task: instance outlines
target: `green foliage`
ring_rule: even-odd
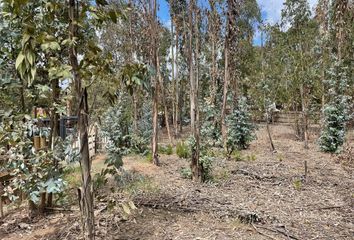
[[[202,153],[199,159],[200,166],[202,167],[202,178],[204,182],[212,180],[212,175],[213,165],[214,157],[209,156],[205,154],[204,155],[202,151]]]
[[[251,115],[249,111],[249,108],[246,102],[246,98],[240,98],[238,102],[238,106],[234,109],[233,113],[229,116],[228,121],[228,130],[227,147],[228,155],[233,154],[231,153],[236,150],[247,149],[251,141],[255,139],[254,130],[255,132],[255,126],[252,122]]]
[[[295,189],[295,190],[300,191],[302,188],[302,181],[298,179],[293,181],[293,185]]]
[[[190,151],[187,144],[183,141],[179,142],[178,142],[176,146],[176,153],[178,157],[186,159],[190,157],[191,155]]]
[[[238,161],[244,161],[244,157],[242,156],[241,151],[237,150],[234,150],[230,156],[233,160]]]
[[[343,103],[333,104],[333,105],[329,104],[325,106],[323,111],[324,117],[324,126],[321,133],[319,140],[320,149],[323,151],[336,153],[340,151],[341,147],[344,143],[345,139],[345,123],[348,121],[346,107]]]
[[[151,152],[149,151],[147,154],[146,152],[145,159],[150,163],[154,162],[153,161],[153,157]]]
[[[5,168],[9,173],[13,177],[5,190],[5,195],[9,196],[11,200],[16,200],[15,191],[20,190],[30,197],[33,202],[38,203],[40,194],[43,193],[61,193],[65,188],[66,184],[63,178],[63,160],[58,153],[58,151],[43,150],[35,151],[32,140],[33,136],[34,121],[28,116],[20,116],[16,117],[8,113],[0,124],[0,134],[1,138],[0,147],[1,147],[0,152],[6,153],[9,157]],[[6,152],[6,145],[10,145],[10,149]]]
[[[188,167],[183,167],[185,168],[181,168],[180,173],[182,177],[183,178],[188,179],[192,179],[192,172],[190,168]]]
[[[204,144],[207,144],[211,146],[221,146],[221,126],[219,126],[220,120],[219,122],[218,116],[220,116],[220,112],[218,112],[216,107],[207,103],[206,103],[204,107],[202,108],[203,110],[203,121],[200,132]]]
[[[107,167],[111,167],[118,168],[123,165],[122,158],[126,153],[127,155],[130,145],[130,141],[131,139],[128,133],[128,123],[126,113],[122,106],[116,105],[118,106],[111,107],[107,112],[102,122],[102,132],[105,137],[107,137],[108,141],[106,147],[108,153],[108,157],[106,160]]]
[[[158,152],[161,154],[172,155],[173,153],[173,148],[171,144],[170,144],[166,146],[159,146],[158,148]]]
[[[284,159],[284,155],[280,153],[276,155],[278,156],[277,157],[278,161],[282,162]]]
[[[328,71],[329,78],[328,83],[330,87],[329,95],[330,101],[324,108],[323,111],[324,120],[323,121],[323,128],[319,140],[319,146],[322,151],[336,153],[340,152],[345,140],[346,128],[346,124],[351,118],[349,111],[349,102],[350,98],[345,95],[347,87],[349,87],[348,82],[348,77],[347,68],[342,65],[344,64],[336,59],[333,59],[333,65]]]
[[[95,192],[96,192],[107,184],[108,179],[106,178],[104,174],[98,173],[94,175],[93,180],[93,188]]]
[[[256,161],[257,158],[255,154],[249,154],[251,155],[247,155],[246,158],[247,161]]]

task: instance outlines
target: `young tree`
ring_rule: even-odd
[[[195,74],[196,68],[196,59],[194,59],[196,53],[193,53],[195,36],[195,28],[194,24],[198,25],[196,15],[197,8],[196,4],[194,0],[190,0],[188,8],[188,30],[189,28],[188,37],[188,54],[189,70],[190,92],[190,107],[191,129],[191,133],[194,139],[194,143],[192,145],[192,157],[191,164],[192,176],[193,180],[197,181],[201,181],[201,170],[199,160],[199,153],[200,149],[199,142],[199,119],[198,96],[198,75]]]

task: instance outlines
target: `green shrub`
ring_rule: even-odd
[[[151,152],[147,152],[145,156],[145,158],[148,162],[152,163],[153,161],[153,157]]]
[[[166,149],[166,154],[168,155],[172,155],[173,153],[173,148],[171,144],[169,144]]]
[[[213,162],[214,158],[207,155],[201,155],[199,159],[200,164],[203,170],[202,173],[202,179],[203,181],[207,181],[212,180],[212,172]]]
[[[246,156],[247,161],[255,161],[256,159],[256,155],[255,154],[251,154]]]
[[[176,148],[176,153],[178,157],[186,159],[190,157],[191,155],[188,145],[186,144],[182,141],[182,142],[177,143]]]
[[[338,58],[333,58],[331,62],[332,66],[327,70],[328,78],[327,83],[329,87],[328,96],[329,100],[328,104],[324,107],[323,112],[324,119],[323,124],[323,128],[319,140],[319,145],[321,150],[327,152],[337,153],[341,151],[345,140],[346,129],[346,125],[347,121],[351,119],[349,111],[350,107],[350,102],[351,98],[347,95],[348,91],[350,71],[344,62],[337,59]]]
[[[203,118],[202,123],[200,130],[201,139],[203,140],[203,143],[209,146],[221,146],[222,141],[221,140],[221,130],[220,121],[219,119],[221,114],[220,113],[220,108],[218,108],[212,104],[205,102],[202,107],[202,114]]]
[[[173,148],[171,144],[170,144],[166,146],[159,146],[158,151],[160,154],[172,155],[173,153]]]
[[[247,149],[251,141],[255,139],[254,130],[255,132],[255,126],[252,122],[251,114],[248,106],[246,102],[246,98],[243,97],[239,99],[237,107],[235,108],[233,112],[228,119],[228,125],[227,148],[227,153],[230,157],[231,153],[236,150]]]
[[[180,173],[182,177],[183,178],[187,179],[191,179],[192,177],[192,173],[190,168],[182,168],[180,171]]]
[[[240,151],[238,150],[236,150],[232,152],[231,157],[233,160],[238,161],[244,161],[244,159]]]
[[[333,153],[341,151],[341,147],[344,143],[345,139],[345,125],[347,121],[347,114],[345,108],[343,104],[337,103],[339,104],[334,104],[325,106],[324,111],[324,126],[321,133],[319,140],[320,150],[327,152],[333,152]]]

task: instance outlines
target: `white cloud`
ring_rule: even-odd
[[[284,4],[285,0],[257,0],[257,1],[261,8],[262,12],[266,13],[266,19],[263,19],[268,23],[273,24],[278,23],[281,17],[281,11],[283,7],[283,2]],[[319,0],[308,0],[311,9],[313,10],[318,1]]]

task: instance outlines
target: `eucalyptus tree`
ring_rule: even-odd
[[[284,7],[282,11],[282,27],[286,29],[287,35],[287,49],[288,53],[287,62],[288,60],[287,70],[295,89],[298,91],[297,96],[299,96],[301,100],[301,107],[302,117],[300,126],[301,132],[301,136],[304,141],[304,147],[308,149],[308,126],[309,110],[311,98],[311,90],[314,83],[314,72],[311,71],[311,67],[314,63],[312,51],[313,42],[317,26],[311,19],[311,14],[308,2],[305,0],[296,1],[288,0],[284,2]],[[295,96],[295,107],[297,110],[297,101]]]
[[[188,56],[187,54],[190,86],[190,109],[191,133],[193,137],[192,148],[191,164],[192,176],[193,180],[198,181],[202,181],[202,169],[199,162],[200,147],[199,130],[199,119],[198,96],[198,85],[199,78],[196,74],[197,54],[198,48],[196,51],[192,51],[199,45],[194,45],[198,42],[195,41],[196,37],[196,32],[195,25],[198,25],[196,13],[197,9],[196,3],[194,0],[190,0],[188,6],[188,51]]]
[[[323,108],[323,122],[324,122],[319,142],[321,150],[329,152],[339,152],[345,140],[346,128],[346,124],[350,117],[349,111],[350,107],[350,87],[353,83],[350,79],[353,74],[353,68],[352,64],[353,56],[353,43],[350,39],[352,33],[354,20],[353,5],[353,1],[343,0],[337,0],[330,3],[326,2],[322,2],[321,9],[323,13],[328,20],[329,30],[327,35],[330,35],[329,44],[330,62],[328,70],[326,72],[326,81],[328,89],[327,97],[328,101]],[[328,9],[330,11],[323,11]]]
[[[231,88],[233,100],[231,105],[233,109],[237,104],[238,99],[241,93],[240,90],[240,82],[242,78],[246,78],[250,74],[249,63],[253,61],[252,57],[253,53],[253,41],[254,27],[256,22],[260,21],[260,10],[257,1],[228,0],[227,2],[224,50],[224,76],[223,95],[221,119],[222,133],[224,148],[226,151],[227,139],[227,133],[226,112],[228,104],[228,96],[229,88]]]

